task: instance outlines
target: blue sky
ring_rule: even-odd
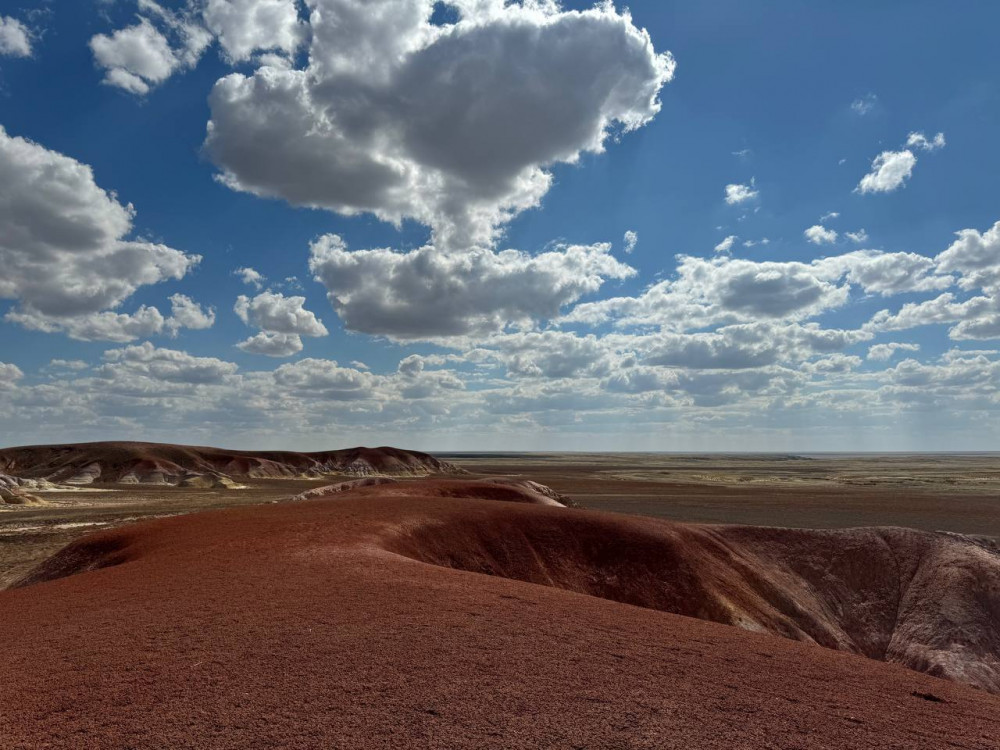
[[[317,448],[366,442],[434,449],[652,450],[996,450],[1000,444],[1000,210],[998,206],[1000,61],[991,51],[1000,11],[985,3],[633,2],[628,6],[461,0],[449,6],[424,0],[190,0],[83,0],[77,3],[15,2],[0,12],[0,401],[7,443],[124,438]]]

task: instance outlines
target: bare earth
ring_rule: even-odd
[[[0,671],[0,746],[17,750],[41,748],[447,748],[842,749],[961,748],[995,750],[1000,732],[1000,696],[870,658],[670,612],[674,606],[790,622],[814,631],[820,614],[855,641],[907,631],[907,606],[882,592],[876,597],[885,609],[822,606],[807,613],[779,595],[775,609],[759,597],[776,593],[755,571],[783,576],[782,565],[763,565],[763,559],[799,561],[802,552],[835,560],[848,545],[899,552],[930,535],[903,536],[873,545],[854,532],[799,532],[696,526],[549,506],[538,493],[462,479],[429,479],[365,487],[324,498],[162,519],[89,535],[47,562],[27,586],[0,593],[0,618],[10,633]],[[891,565],[851,565],[850,554],[822,576],[849,583],[849,592],[895,586]],[[927,635],[919,626],[902,635],[912,644]],[[959,547],[974,555],[977,545],[961,541]],[[921,566],[927,555],[907,556]]]
[[[507,476],[537,481],[572,497],[581,507],[691,522],[741,524],[803,528],[844,528],[862,526],[901,526],[930,531],[948,531],[1000,539],[1000,454],[949,455],[823,456],[816,457],[637,454],[451,454],[439,456],[478,476]],[[247,489],[238,490],[92,484],[84,491],[43,493],[48,506],[0,506],[0,590],[28,572],[33,566],[84,533],[146,518],[275,501],[330,483],[328,479],[240,479]]]

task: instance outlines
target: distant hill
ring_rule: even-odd
[[[0,471],[15,476],[78,485],[97,483],[123,483],[198,486],[231,486],[239,480],[251,478],[319,478],[331,476],[365,477],[370,476],[419,476],[463,473],[461,469],[428,454],[389,447],[368,448],[362,447],[311,453],[287,451],[240,451],[215,448],[139,442],[97,442],[91,443],[16,447],[0,450]]]

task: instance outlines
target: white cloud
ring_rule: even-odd
[[[98,368],[99,376],[106,378],[129,378],[139,376],[155,380],[173,383],[196,384],[219,383],[237,372],[237,365],[210,357],[197,357],[182,351],[155,347],[149,341],[139,345],[106,351],[104,358],[106,364]]]
[[[104,83],[122,88],[132,93],[140,95],[148,93],[151,87],[167,79],[183,62],[172,50],[166,37],[144,17],[136,25],[115,31],[112,35],[98,34],[89,41],[96,63],[106,70]]]
[[[227,57],[233,61],[246,61],[258,50],[276,50],[291,56],[297,49],[305,34],[304,24],[299,21],[296,0],[207,0],[203,12],[204,23],[217,37]]]
[[[354,400],[372,397],[380,379],[370,373],[339,366],[336,361],[307,358],[296,362],[282,365],[275,370],[274,377],[277,384],[298,393],[306,393],[316,397],[335,400]]]
[[[900,151],[884,151],[873,160],[870,172],[863,177],[855,190],[860,193],[891,192],[903,186],[912,173],[917,160],[913,153],[909,149]]]
[[[45,315],[32,310],[15,310],[6,314],[4,320],[19,324],[30,330],[52,333],[61,332],[74,339],[86,341],[107,341],[123,343],[160,333],[164,330],[166,319],[156,307],[142,306],[133,313],[118,313],[110,311],[82,314],[69,317],[58,317]]]
[[[930,152],[945,147],[944,133],[938,133],[932,140],[928,140],[922,133],[914,132],[909,134],[905,148],[898,151],[883,151],[873,160],[870,172],[862,178],[855,190],[862,194],[880,192],[891,192],[903,187],[911,176],[918,159],[910,148],[916,148]]]
[[[870,347],[867,354],[867,359],[875,361],[888,361],[899,352],[916,352],[920,350],[920,345],[911,343],[895,343],[876,344]]]
[[[833,283],[845,273],[845,269],[827,268],[796,262],[762,262],[719,256],[711,260],[687,256],[678,256],[677,278],[656,283],[638,297],[613,298],[579,305],[562,318],[562,322],[596,324],[615,319],[618,326],[637,326],[660,325],[672,329],[699,328],[724,322],[805,318],[843,305],[848,299],[849,287]]]
[[[129,317],[105,311],[118,307],[140,287],[172,279],[181,279],[201,258],[149,241],[123,239],[131,232],[135,209],[119,203],[116,196],[96,186],[90,167],[25,139],[11,136],[0,126],[0,268],[0,298],[17,300],[20,305],[5,317],[38,330],[66,330],[79,338],[100,337],[95,332],[104,327],[153,331],[162,317],[154,308],[144,308]]]
[[[437,248],[456,251],[491,245],[500,227],[518,212],[537,205],[550,186],[549,164],[576,162],[583,152],[600,152],[611,128],[633,130],[657,115],[659,89],[673,76],[674,64],[668,54],[657,54],[648,35],[608,4],[580,12],[561,12],[552,4],[460,4],[461,22],[446,29],[429,24],[434,4],[421,0],[383,0],[371,5],[349,0],[311,0],[309,63],[305,70],[262,66],[251,76],[232,74],[218,81],[210,97],[211,116],[205,150],[222,171],[219,178],[231,188],[345,214],[370,213],[393,224],[409,218],[432,227]]]
[[[906,142],[906,146],[910,148],[918,148],[922,150],[930,152],[938,150],[946,145],[946,141],[943,133],[939,132],[930,141],[922,132],[911,132]]]
[[[86,341],[106,341],[124,343],[166,332],[175,337],[182,328],[203,329],[211,327],[215,320],[214,309],[205,309],[184,295],[176,294],[170,297],[173,313],[167,318],[155,307],[142,305],[133,313],[118,313],[111,311],[97,312],[64,317],[46,315],[33,310],[14,310],[4,315],[4,320],[21,325],[27,329],[49,333],[63,333],[74,339]]]
[[[845,235],[848,239],[857,244],[867,242],[869,238],[868,234],[864,228],[862,228],[855,232],[846,232]]]
[[[0,56],[23,57],[30,57],[32,53],[31,35],[23,23],[11,16],[0,16]]]
[[[170,10],[154,0],[136,0],[142,14],[135,25],[106,34],[95,35],[89,42],[95,61],[105,72],[104,83],[121,88],[133,94],[143,95],[178,71],[194,67],[213,40],[218,39],[223,56],[233,64],[247,61],[257,52],[269,50],[258,62],[285,67],[290,65],[288,58],[297,50],[306,35],[306,25],[299,20],[296,0],[192,0],[181,10]]]
[[[725,186],[725,202],[730,205],[738,205],[752,200],[758,197],[759,191],[755,187],[755,180],[752,178],[749,184],[729,184]]]
[[[183,328],[195,330],[203,330],[212,327],[215,322],[215,308],[205,308],[188,297],[182,294],[174,294],[169,298],[171,303],[171,316],[166,322],[166,326],[175,336],[179,329]]]
[[[827,244],[832,244],[836,242],[839,234],[834,230],[826,228],[820,225],[814,225],[804,231],[804,235],[808,241],[816,245]]]
[[[303,345],[301,337],[295,334],[277,333],[262,331],[238,343],[237,347],[245,352],[274,357],[289,357],[302,351]]]
[[[840,217],[840,213],[835,211],[831,211],[823,215],[820,219],[821,222],[825,222],[827,221],[836,219]]]
[[[262,331],[237,345],[244,351],[275,357],[292,356],[303,349],[301,336],[319,337],[328,335],[328,330],[311,311],[305,310],[306,297],[296,296],[287,297],[282,294],[266,291],[252,298],[242,295],[235,301],[234,310],[244,323],[258,328]]]
[[[958,301],[953,293],[944,293],[935,298],[917,303],[906,303],[895,315],[886,310],[876,313],[866,325],[869,330],[878,331],[888,331],[903,330],[933,324],[960,322],[961,327],[953,328],[951,332],[952,338],[993,338],[989,335],[973,335],[977,333],[989,334],[998,314],[997,301],[991,297],[974,297],[964,301]]]
[[[638,235],[635,231],[629,230],[625,232],[623,240],[624,244],[624,252],[627,254],[631,254],[634,250],[638,241]]]
[[[974,229],[964,229],[957,233],[958,239],[948,248],[937,256],[937,270],[942,273],[959,273],[959,287],[968,290],[979,288],[1000,295],[1000,220],[985,232],[981,233]]]
[[[15,364],[0,362],[0,389],[6,389],[14,386],[15,382],[23,378],[25,373]]]
[[[726,323],[768,320],[800,320],[840,307],[848,301],[852,284],[867,292],[886,296],[897,293],[940,290],[952,284],[953,278],[939,274],[934,259],[911,253],[886,253],[868,250],[861,250],[843,255],[817,259],[811,263],[748,260],[719,256],[711,260],[679,255],[676,278],[656,283],[637,297],[621,297],[580,304],[559,320],[564,323],[582,323],[596,325],[613,320],[619,327],[662,326],[666,329],[700,328]]]
[[[240,295],[233,309],[243,322],[268,332],[301,335],[318,337],[328,335],[328,331],[312,312],[304,309],[305,297],[297,296],[286,297],[282,294],[267,291],[250,298],[244,295]]]
[[[813,265],[824,275],[831,277],[845,276],[850,283],[860,286],[866,292],[886,296],[907,292],[923,292],[944,289],[952,284],[952,279],[947,276],[939,275],[937,265],[933,259],[914,253],[887,253],[871,250],[857,250],[846,254],[817,260]]]
[[[733,246],[737,239],[738,239],[736,235],[729,235],[721,241],[714,247],[714,251],[717,253],[727,254],[731,252]]]
[[[316,279],[327,288],[329,299],[348,329],[399,339],[422,339],[488,334],[502,330],[510,323],[521,327],[556,317],[562,308],[586,294],[596,292],[607,279],[629,279],[636,271],[612,257],[609,244],[559,247],[533,256],[512,249],[497,253],[487,250],[475,250],[464,253],[444,254],[429,246],[404,254],[387,249],[349,250],[338,235],[325,235],[311,245],[310,268]]]
[[[82,360],[66,360],[58,359],[52,359],[44,369],[49,370],[64,370],[79,371],[89,369],[88,363]]]
[[[233,274],[239,277],[244,284],[254,286],[257,290],[261,290],[266,277],[251,267],[242,267],[235,270]]]
[[[850,108],[858,115],[863,116],[871,112],[877,104],[878,100],[877,96],[873,93],[869,93],[853,101]]]

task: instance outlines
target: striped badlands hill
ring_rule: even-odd
[[[94,443],[17,447],[0,450],[0,471],[23,477],[40,478],[72,484],[109,483],[172,484],[200,484],[215,479],[234,480],[258,478],[391,475],[396,476],[419,476],[462,473],[458,468],[427,454],[388,447],[349,449],[310,453],[286,451],[239,451],[213,448],[137,442],[99,442]]]
[[[698,748],[970,748],[996,750],[1000,733],[1000,696],[901,667],[925,667],[954,679],[996,687],[997,559],[995,553],[960,537],[884,529],[819,532],[698,526],[567,509],[511,486],[452,479],[357,487],[316,500],[198,514],[134,525],[85,537],[43,564],[18,588],[0,593],[0,617],[8,634],[0,667],[0,747],[28,748]]]

